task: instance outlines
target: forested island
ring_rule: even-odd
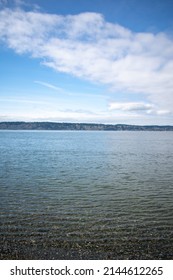
[[[0,122],[0,130],[77,130],[82,131],[80,130],[95,131],[173,131],[173,126],[166,125],[162,126],[158,125],[138,125],[116,124],[109,124],[87,123],[67,123],[61,122],[63,123],[57,122]]]

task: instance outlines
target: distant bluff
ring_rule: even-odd
[[[0,122],[0,130],[64,130],[93,131],[173,131],[173,126],[169,126],[167,125],[163,126],[155,125],[138,125],[116,124],[108,124],[86,123],[70,123],[48,122]]]

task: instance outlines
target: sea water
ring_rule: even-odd
[[[99,131],[0,131],[0,253],[1,259],[173,259],[173,132],[142,132],[124,131],[109,132]]]

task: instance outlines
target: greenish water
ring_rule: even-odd
[[[1,259],[130,259],[173,259],[173,132],[120,132],[38,131],[0,131],[0,252]]]

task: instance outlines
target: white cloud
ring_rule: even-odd
[[[160,110],[156,111],[156,114],[159,115],[167,115],[171,114],[171,111],[165,110]]]
[[[171,111],[167,110],[159,110],[154,104],[141,102],[110,102],[109,106],[109,110],[112,111],[122,111],[134,114],[135,112],[139,117],[141,114],[156,115],[164,116],[171,114]]]
[[[152,104],[148,104],[136,102],[125,102],[127,103],[123,102],[124,103],[118,102],[112,102],[109,104],[109,108],[110,110],[114,110],[131,111],[146,111],[151,110],[153,109],[153,105]]]
[[[36,58],[40,58],[43,64],[58,71],[67,73],[97,83],[101,83],[108,86],[115,92],[137,93],[142,95],[148,100],[145,104],[140,102],[136,103],[120,104],[118,105],[114,104],[110,105],[110,109],[116,109],[119,105],[119,110],[126,111],[130,111],[138,110],[160,114],[171,113],[173,105],[173,39],[162,33],[155,34],[149,33],[136,33],[117,24],[106,22],[102,15],[95,13],[84,13],[77,15],[62,16],[37,12],[26,12],[20,9],[5,9],[0,11],[0,38],[6,45],[17,53],[22,54],[28,54]],[[50,84],[44,85],[51,87]]]
[[[141,118],[139,114],[135,113],[128,112],[118,113],[114,113],[107,114],[107,112],[101,112],[97,113],[90,111],[80,110],[82,111],[68,110],[61,110],[51,111],[45,108],[41,110],[36,109],[31,111],[26,109],[25,112],[21,112],[11,113],[11,112],[0,114],[0,121],[16,121],[20,120],[27,121],[43,121],[66,122],[74,122],[97,123],[104,123],[111,124],[120,123],[137,124],[141,125],[152,124],[156,124],[155,119],[151,119],[151,115],[145,115]],[[157,124],[165,125],[165,120],[169,120],[170,123],[172,118],[168,119],[161,115],[157,115]]]

